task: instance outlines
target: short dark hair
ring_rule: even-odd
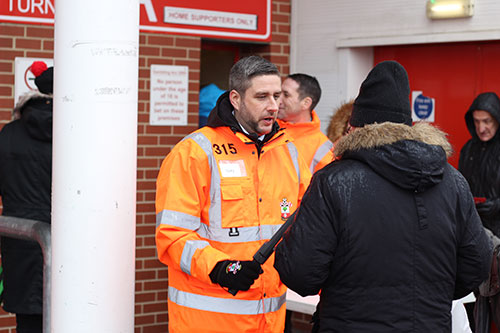
[[[321,89],[318,80],[314,77],[306,74],[300,73],[296,73],[287,76],[287,77],[297,82],[299,86],[298,91],[300,100],[305,99],[303,98],[309,97],[312,99],[312,103],[310,109],[312,111],[318,103],[320,99],[321,95]]]
[[[263,75],[275,75],[280,76],[278,68],[268,60],[256,55],[252,55],[241,59],[231,67],[229,78],[229,90],[236,90],[240,95],[244,95],[246,90],[250,87],[250,81],[253,77]]]

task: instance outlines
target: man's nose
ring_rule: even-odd
[[[279,106],[281,99],[276,99],[273,97],[271,97],[270,100],[269,107],[268,105],[268,110],[273,112],[277,112],[279,108]]]

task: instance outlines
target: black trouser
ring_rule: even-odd
[[[16,314],[16,319],[17,325],[16,329],[17,333],[42,333],[43,321],[42,314]]]
[[[284,333],[291,333],[292,331],[292,311],[288,310],[286,310],[285,324]]]

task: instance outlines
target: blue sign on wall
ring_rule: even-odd
[[[423,95],[422,91],[412,91],[412,115],[413,121],[427,121],[434,122],[435,101],[434,99]]]

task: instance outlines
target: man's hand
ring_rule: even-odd
[[[236,291],[240,290],[245,291],[249,289],[250,287],[263,271],[259,263],[255,261],[233,261],[227,260],[216,263],[216,265],[209,275],[212,282]]]
[[[499,197],[494,199],[488,199],[484,202],[476,204],[476,208],[478,212],[481,217],[490,218],[500,215],[500,201]]]

